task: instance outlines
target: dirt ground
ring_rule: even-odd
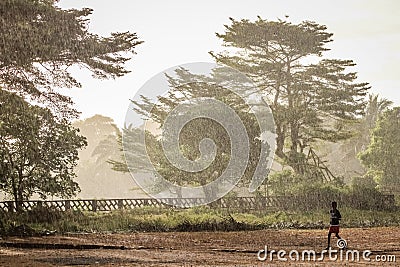
[[[119,266],[282,266],[400,266],[400,227],[387,227],[383,228],[367,228],[341,229],[341,237],[347,240],[348,248],[342,251],[342,261],[338,253],[336,261],[330,259],[328,254],[324,254],[324,260],[318,260],[321,256],[321,252],[326,246],[326,230],[269,230],[234,232],[189,232],[167,233],[91,234],[76,234],[42,237],[18,238],[14,237],[0,240],[0,266]],[[265,261],[260,261],[257,256],[258,251],[265,248],[266,245],[268,250],[286,250],[287,254],[282,256],[288,261],[280,261],[275,253],[270,261],[271,252]],[[345,255],[348,250],[360,250],[360,261],[352,260],[351,255],[347,262]],[[307,255],[303,261],[301,254],[305,250],[316,250],[316,261],[308,260]],[[299,251],[299,261],[294,261],[288,257],[291,250]],[[367,261],[362,258],[363,250],[371,250],[372,254],[368,258],[372,261]],[[336,250],[336,238],[332,238],[332,247]],[[389,262],[391,255],[395,256],[397,262]],[[386,258],[386,262],[378,262],[376,256],[383,260]],[[296,254],[290,254],[294,260]],[[264,252],[259,257],[266,256]]]

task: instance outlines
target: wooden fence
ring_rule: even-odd
[[[204,199],[196,198],[168,198],[160,199],[139,198],[135,199],[88,199],[66,200],[38,200],[24,201],[19,203],[23,210],[31,210],[38,207],[46,207],[56,209],[62,211],[72,210],[87,211],[109,211],[127,209],[132,209],[144,207],[159,207],[182,206],[186,207],[204,203]],[[284,197],[275,196],[273,197],[252,197],[222,198],[208,205],[208,206],[218,208],[228,208],[244,210],[259,210],[282,206],[282,202],[284,201]],[[16,206],[14,201],[2,201],[0,204],[0,211],[7,212],[15,211]]]

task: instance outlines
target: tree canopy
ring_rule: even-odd
[[[400,155],[400,137],[399,133],[400,129],[400,107],[396,107],[385,112],[379,119],[375,128],[372,132],[371,141],[367,149],[359,154],[361,161],[368,169],[369,175],[372,175],[376,180],[380,189],[386,192],[400,194],[400,165],[399,161]]]
[[[134,48],[141,43],[136,34],[128,32],[113,33],[108,38],[89,32],[88,28],[89,20],[88,16],[92,13],[92,9],[86,8],[79,10],[74,9],[64,10],[57,7],[54,0],[5,0],[0,2],[0,18],[2,25],[0,32],[1,39],[0,46],[0,82],[3,90],[13,91],[29,100],[44,103],[54,112],[64,116],[76,116],[76,112],[70,107],[72,100],[68,97],[59,93],[55,89],[59,87],[79,87],[80,83],[71,75],[69,67],[75,65],[89,70],[95,78],[105,79],[119,77],[129,72],[124,66],[125,62],[135,53]]]
[[[357,73],[347,71],[348,67],[356,65],[352,60],[321,59],[325,51],[329,50],[326,46],[332,39],[332,33],[327,32],[326,26],[308,21],[296,24],[284,21],[269,21],[259,18],[254,22],[244,19],[239,21],[231,18],[231,25],[225,25],[225,32],[217,35],[228,49],[219,53],[209,52],[218,62],[236,68],[250,77],[258,86],[268,100],[273,113],[276,125],[277,142],[276,155],[297,172],[302,173],[302,166],[306,164],[304,151],[317,140],[337,141],[351,136],[350,132],[343,127],[346,122],[354,120],[363,113],[365,105],[364,98],[369,88],[368,83],[356,83]]]
[[[125,147],[126,158],[130,162],[134,162],[137,168],[146,169],[142,158],[148,156],[158,173],[175,184],[183,186],[205,186],[220,176],[228,166],[231,156],[232,144],[226,129],[220,123],[205,117],[200,117],[192,120],[185,125],[179,135],[179,146],[182,154],[191,161],[196,161],[203,155],[198,146],[204,138],[212,139],[216,145],[216,152],[214,160],[206,169],[196,172],[190,172],[182,170],[171,164],[165,155],[162,145],[162,140],[168,137],[164,131],[159,137],[155,132],[146,131],[145,135],[146,141],[146,147],[140,144],[141,130],[133,128],[124,129],[124,137],[129,148]],[[256,169],[260,155],[260,127],[248,104],[232,91],[218,85],[218,80],[231,81],[224,76],[223,68],[214,69],[210,77],[199,74],[195,74],[183,68],[176,68],[174,76],[166,75],[170,90],[167,95],[158,95],[156,103],[144,96],[140,102],[133,101],[137,113],[141,114],[148,120],[156,124],[161,128],[164,124],[167,118],[176,107],[187,105],[187,101],[192,99],[211,98],[219,100],[234,110],[240,118],[249,137],[249,159],[246,164],[242,182],[248,184]],[[111,161],[115,170],[127,171],[126,165],[120,161]],[[180,121],[185,114],[176,113],[173,120]],[[213,192],[205,192],[207,197],[212,196]],[[223,112],[214,109],[214,113]],[[204,113],[206,107],[201,107]]]
[[[77,130],[70,125],[65,119],[59,120],[53,116],[49,109],[36,106],[28,103],[14,93],[10,93],[4,90],[0,90],[0,174],[0,190],[12,195],[17,204],[21,201],[29,198],[35,193],[44,199],[48,195],[64,197],[72,197],[79,189],[78,184],[73,180],[75,176],[74,171],[78,157],[78,150],[86,145],[85,137],[79,135]]]
[[[0,135],[1,139],[0,152],[0,190],[12,195],[17,203],[30,197],[36,193],[43,198],[49,195],[68,197],[75,195],[80,188],[74,180],[74,168],[78,159],[78,150],[86,145],[86,141],[71,124],[71,120],[78,117],[78,112],[72,106],[72,99],[60,93],[58,88],[81,87],[80,83],[73,77],[72,66],[87,69],[95,78],[106,79],[119,77],[129,73],[124,64],[134,55],[136,46],[142,43],[134,32],[116,32],[106,37],[89,32],[89,17],[93,10],[88,8],[64,10],[58,7],[55,0],[5,0],[0,2],[0,120]]]
[[[361,152],[365,151],[370,143],[371,139],[371,132],[375,127],[379,117],[390,108],[392,102],[387,99],[379,97],[378,95],[372,94],[368,98],[368,102],[363,116],[358,120],[346,126],[352,133],[353,136],[336,144],[332,147],[329,148],[333,150],[328,157],[328,159],[332,167],[332,171],[336,171],[344,176],[349,180],[355,175],[360,176],[364,175],[366,172],[366,168],[361,163],[357,155]]]

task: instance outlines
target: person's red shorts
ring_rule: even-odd
[[[329,233],[339,233],[339,226],[330,226],[329,229]]]

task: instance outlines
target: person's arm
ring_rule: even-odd
[[[341,219],[341,215],[338,209],[337,212],[337,217],[340,221]]]

